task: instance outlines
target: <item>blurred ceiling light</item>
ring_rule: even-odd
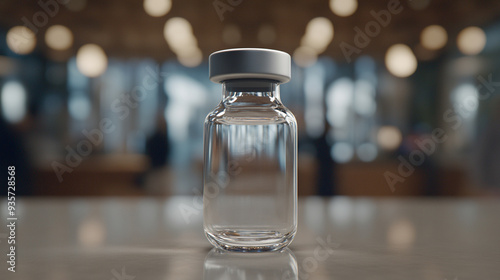
[[[225,26],[222,33],[222,39],[225,44],[230,45],[235,45],[239,43],[241,41],[242,37],[241,32],[238,26],[231,24],[226,26]]]
[[[24,26],[14,26],[7,32],[6,39],[8,47],[14,52],[18,54],[27,54],[31,53],[34,49],[36,45],[36,38],[34,33],[28,28]]]
[[[346,17],[351,15],[357,10],[358,4],[357,0],[330,0],[330,1],[329,5],[332,12],[337,15],[342,17]]]
[[[171,49],[175,52],[182,52],[184,48],[195,46],[197,45],[197,41],[193,34],[191,25],[186,19],[179,17],[175,17],[170,19],[165,23],[164,30],[164,36]]]
[[[106,70],[108,61],[107,62],[107,57],[104,51],[100,46],[93,44],[86,44],[79,49],[77,53],[76,58],[77,67],[82,74],[89,77],[96,77],[102,74]]]
[[[319,54],[326,50],[326,49],[331,42],[333,38],[334,34],[334,29],[333,25],[329,19],[322,17],[318,17],[311,20],[308,24],[306,28],[306,32],[301,41],[301,45],[309,47],[315,50]]]
[[[81,11],[85,8],[87,4],[87,0],[69,0],[65,5],[67,9],[73,12],[77,12]]]
[[[192,50],[193,51],[183,53],[179,53],[177,56],[178,61],[184,66],[189,67],[195,67],[199,65],[200,65],[203,60],[203,55],[200,49],[196,48]]]
[[[268,24],[264,24],[266,25],[261,25],[258,31],[257,38],[260,43],[269,45],[270,44],[274,43],[276,39],[276,33],[275,29],[272,25]]]
[[[70,29],[64,26],[60,25],[55,25],[48,28],[45,34],[45,41],[47,45],[51,48],[55,50],[65,50],[71,47],[73,43],[73,35]]]
[[[144,0],[143,5],[144,9],[148,15],[152,16],[153,17],[160,17],[166,15],[171,9],[172,5],[172,1],[170,0]]]
[[[22,120],[26,113],[26,98],[27,100],[26,92],[22,84],[16,81],[9,81],[3,85],[1,93],[1,107],[4,117],[8,122],[12,123],[16,123]]]
[[[390,73],[397,77],[407,77],[411,75],[416,71],[417,67],[417,60],[411,49],[407,45],[401,44],[397,44],[390,47],[387,51],[385,57],[385,62],[386,66]]]
[[[197,40],[193,33],[192,25],[186,19],[179,17],[170,18],[165,24],[164,29],[164,36],[170,48],[177,56],[178,61],[183,65],[187,67],[197,67],[203,60],[203,56],[201,51],[197,45]]]
[[[437,50],[444,47],[446,45],[448,37],[447,34],[446,30],[441,26],[437,25],[431,25],[422,30],[420,37],[420,39],[422,46],[430,50]]]
[[[468,55],[475,55],[480,53],[483,49],[486,43],[486,36],[484,32],[481,28],[473,26],[474,27],[468,27],[462,30],[458,35],[457,40],[457,44],[459,49],[463,54]]]
[[[377,141],[380,147],[386,150],[393,150],[397,149],[400,145],[402,141],[402,136],[401,132],[397,127],[393,126],[383,126],[378,130],[377,137]]]
[[[317,60],[317,54],[315,50],[308,47],[301,46],[295,50],[292,56],[295,63],[296,64],[301,67],[307,67],[313,65]]]

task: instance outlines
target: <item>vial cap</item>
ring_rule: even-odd
[[[285,83],[291,80],[291,60],[290,55],[284,52],[270,49],[254,48],[237,48],[218,51],[213,53],[209,57],[209,76],[211,81],[218,83],[227,80],[234,79],[257,78],[275,80],[281,83]]]

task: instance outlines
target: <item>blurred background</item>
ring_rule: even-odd
[[[1,0],[0,5],[0,159],[4,171],[11,165],[16,166],[17,194],[49,196],[164,195],[195,195],[201,192],[204,118],[221,100],[221,86],[209,82],[207,59],[210,53],[221,49],[241,47],[260,47],[282,50],[293,55],[292,81],[281,86],[282,101],[295,115],[299,124],[299,195],[430,196],[498,195],[500,188],[500,1],[440,0],[311,0],[307,1],[191,0]]]

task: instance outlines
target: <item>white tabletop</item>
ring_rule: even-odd
[[[0,279],[60,280],[67,279],[139,280],[154,279],[397,279],[461,280],[468,279],[500,279],[500,201],[489,199],[381,199],[341,197],[330,199],[312,197],[300,200],[298,233],[289,250],[279,253],[222,253],[212,250],[202,231],[202,216],[197,199],[192,197],[151,198],[75,199],[47,199],[18,197],[15,214],[17,218],[15,232],[16,260],[15,273],[8,271],[7,255],[11,245],[7,244],[11,234],[6,226],[0,227]],[[2,224],[9,224],[6,197],[0,204]]]

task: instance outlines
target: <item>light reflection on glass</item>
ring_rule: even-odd
[[[290,279],[288,280],[298,279],[298,268],[296,259],[291,250],[287,249],[281,252],[268,252],[256,254],[249,254],[221,251],[214,248],[208,254],[205,260],[203,278],[205,280],[217,280],[226,279],[237,280],[256,279],[263,280]]]

